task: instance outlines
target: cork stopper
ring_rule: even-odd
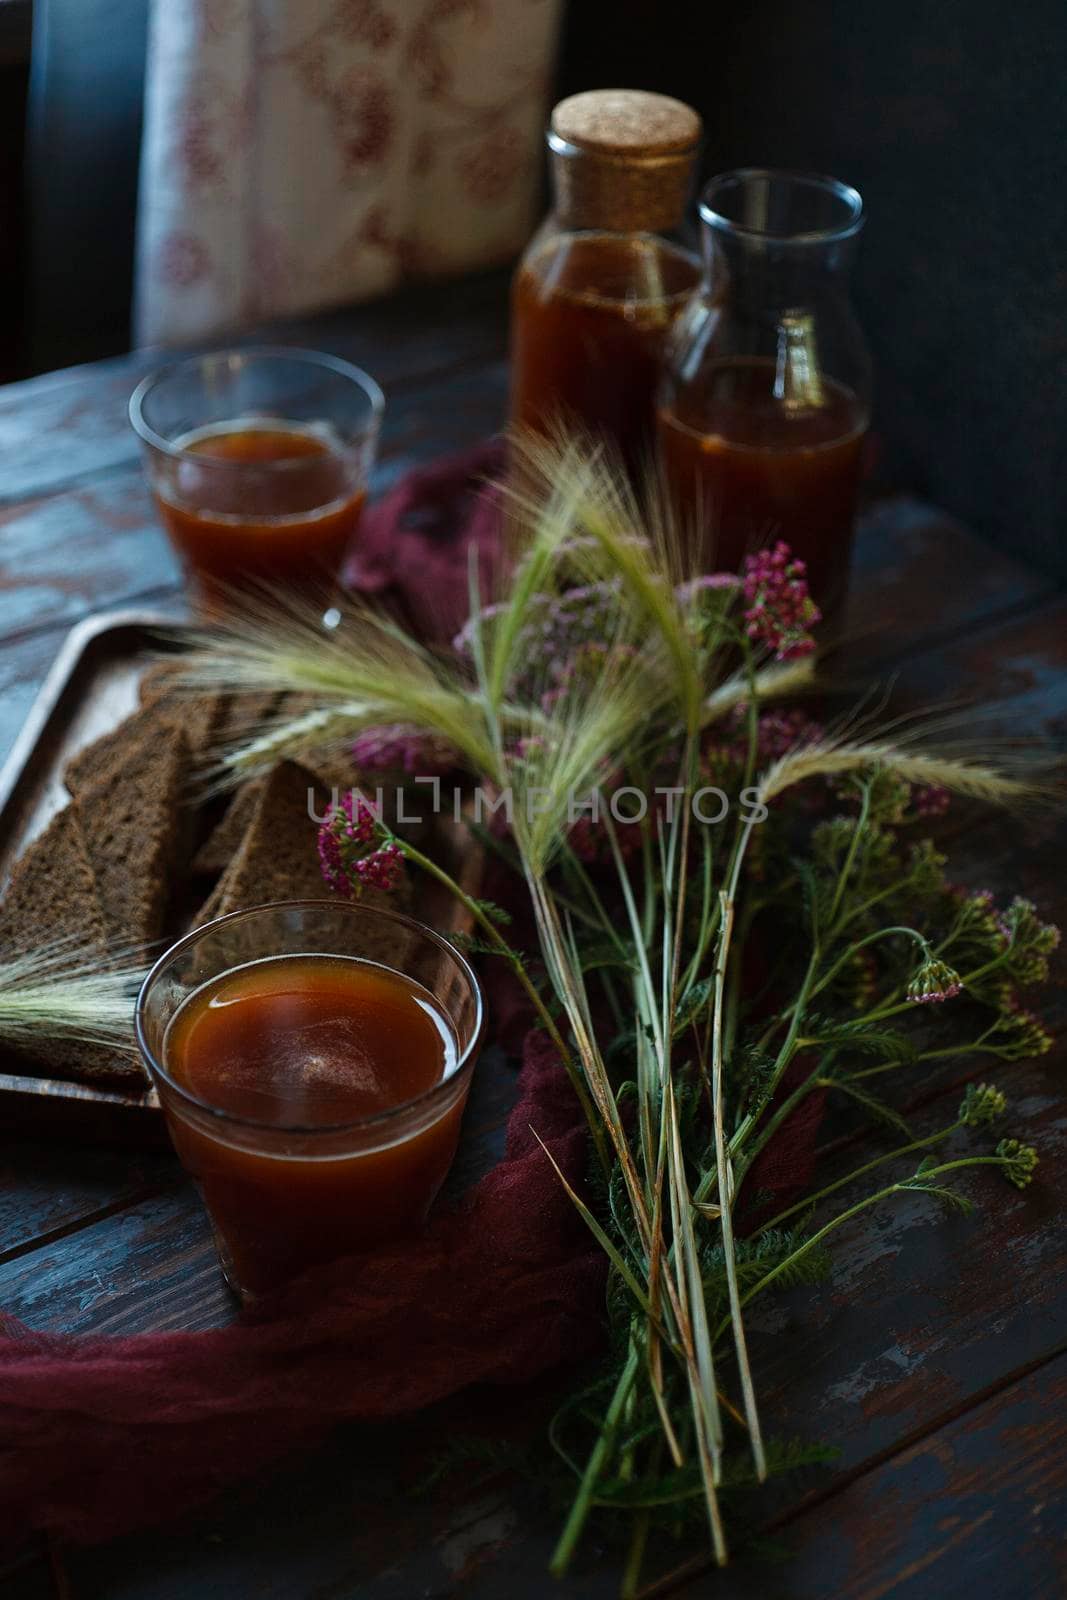
[[[702,130],[701,118],[692,108],[671,97],[638,90],[611,89],[584,92],[564,99],[553,110],[547,137],[551,153],[559,222],[565,227],[633,231],[669,231],[682,220]]]

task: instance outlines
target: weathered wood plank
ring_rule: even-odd
[[[209,1589],[222,1600],[242,1600],[250,1592],[269,1600],[320,1600],[339,1595],[401,1600],[420,1595],[478,1600],[544,1600],[550,1592],[566,1600],[615,1600],[616,1581],[609,1567],[586,1568],[558,1585],[547,1579],[550,1525],[517,1539],[520,1504],[492,1489],[468,1500],[461,1514],[445,1492],[410,1493],[416,1473],[409,1450],[442,1448],[457,1417],[440,1407],[414,1438],[409,1428],[341,1431],[304,1473],[281,1472],[234,1495],[213,1513],[100,1549],[67,1552],[65,1562],[74,1584],[105,1600],[176,1600]],[[926,1437],[815,1502],[773,1522],[768,1530],[786,1559],[769,1563],[742,1552],[725,1572],[678,1576],[644,1592],[687,1600],[714,1595],[726,1600],[823,1600],[830,1594],[843,1600],[952,1600],[976,1594],[1000,1600],[1058,1600],[1067,1571],[1061,1535],[1067,1503],[1067,1357],[1060,1356],[951,1419]]]
[[[220,1279],[206,1216],[190,1186],[178,1180],[173,1189],[130,1206],[0,1265],[0,1303],[6,1312],[40,1331],[84,1333],[129,1333],[150,1326],[159,1329],[201,1329],[221,1325],[233,1319],[234,1302]]]
[[[976,621],[949,642],[917,654],[906,648],[899,650],[895,694],[912,705],[925,705],[935,709],[950,707],[961,713],[958,734],[972,744],[972,753],[996,760],[1004,743],[1021,749],[1051,740],[1062,748],[1067,732],[1067,684],[1067,603],[1061,590],[1047,596],[1032,596],[1018,613],[983,625]]]
[[[817,1586],[822,1561],[834,1568],[833,1530],[847,1505],[852,1479],[902,1442],[934,1432],[961,1409],[981,1414],[984,1391],[1067,1346],[1067,1249],[1058,1202],[1067,1173],[1067,1123],[1057,1081],[1063,1066],[1044,1061],[997,1074],[1013,1104],[1010,1129],[1037,1145],[1041,1155],[1040,1179],[1023,1195],[983,1168],[963,1176],[958,1187],[978,1206],[973,1218],[949,1216],[929,1198],[899,1196],[843,1227],[830,1246],[834,1269],[828,1284],[782,1296],[749,1314],[750,1347],[764,1427],[768,1434],[832,1442],[842,1449],[839,1463],[764,1490],[763,1507],[772,1527],[809,1492],[827,1501],[810,1564],[812,1588],[800,1588],[800,1595],[838,1594],[834,1581]],[[463,1600],[490,1600],[504,1592],[516,1600],[539,1600],[554,1525],[504,1489],[496,1515],[502,1528],[513,1518],[514,1533],[499,1538],[466,1576]],[[775,1571],[740,1559],[737,1588],[704,1566],[683,1594],[765,1595]],[[593,1549],[560,1595],[612,1595],[613,1591]],[[820,1168],[820,1180],[828,1182],[880,1151],[874,1142],[854,1146]],[[655,1582],[656,1559],[650,1562],[648,1595],[675,1593],[669,1545],[657,1553],[664,1583]],[[951,1120],[951,1096],[915,1119],[920,1135]],[[982,1142],[973,1137],[953,1141],[953,1155]],[[887,1170],[886,1182],[911,1170],[903,1163]],[[841,1209],[868,1189],[837,1196]],[[794,1600],[791,1561],[783,1594]],[[867,1589],[839,1591],[868,1598]]]
[[[868,670],[875,663],[904,661],[916,642],[940,637],[957,628],[978,629],[986,619],[1052,591],[1039,576],[981,540],[946,513],[909,496],[898,496],[874,503],[861,518],[857,530],[850,592],[841,623],[842,651],[830,661],[831,674]]]
[[[1032,1187],[1020,1194],[996,1173],[982,1168],[960,1173],[957,1186],[977,1207],[970,1218],[947,1213],[926,1195],[898,1195],[844,1225],[832,1239],[833,1274],[825,1287],[791,1293],[752,1308],[753,1358],[765,1412],[780,1432],[831,1438],[842,1445],[842,1468],[853,1466],[995,1382],[1004,1374],[1045,1356],[1067,1338],[1067,1248],[1056,1198],[1067,1168],[1067,1122],[1060,1092],[1061,1062],[1052,1057],[988,1073],[1008,1094],[1011,1108],[1004,1130],[956,1135],[947,1147],[951,1157],[988,1149],[1005,1130],[1037,1146],[1042,1163]],[[830,1182],[892,1144],[873,1140],[838,1153],[819,1168],[819,1182]],[[911,1119],[920,1138],[953,1120],[955,1095],[947,1093]],[[869,1178],[833,1197],[833,1215],[870,1190]],[[912,1171],[908,1158],[884,1169],[886,1184]]]
[[[463,366],[498,359],[506,349],[506,275],[496,271],[451,284],[422,288],[386,301],[254,330],[231,342],[236,344],[273,343],[318,348],[362,365],[391,392]],[[151,349],[9,385],[0,390],[0,504],[39,497],[80,479],[135,462],[139,451],[127,418],[127,401],[143,375],[182,352]]]
[[[970,1600],[974,1595],[999,1600],[1059,1600],[1067,1587],[1067,1549],[1063,1537],[1067,1516],[1067,1356],[1061,1356],[955,1418],[811,1510],[790,1518],[780,1529],[788,1554],[788,1600],[933,1600]],[[715,1579],[714,1592],[724,1600],[761,1600],[774,1590],[774,1569],[740,1565]],[[709,1579],[705,1577],[672,1591],[681,1600],[710,1594]]]
[[[104,1146],[95,1148],[6,1138],[0,1146],[0,1262],[25,1249],[36,1239],[56,1236],[88,1217],[145,1196],[147,1192],[179,1181],[176,1160],[167,1152],[116,1151]]]
[[[57,1600],[57,1591],[46,1561],[41,1559],[21,1563],[8,1574],[0,1574],[3,1580],[5,1600]]]
[[[480,1410],[482,1428],[492,1432],[491,1412],[511,1403],[506,1391],[425,1412],[417,1424],[399,1423],[389,1428],[342,1429],[298,1473],[285,1469],[229,1495],[214,1511],[100,1548],[67,1551],[66,1562],[75,1591],[111,1600],[177,1600],[208,1593],[220,1600],[356,1600],[409,1600],[468,1596],[479,1572],[516,1539],[518,1507],[492,1490],[458,1499],[450,1491],[419,1489],[428,1463],[447,1446],[450,1433],[470,1427],[472,1413]],[[519,1600],[615,1600],[618,1585],[607,1571],[557,1588],[547,1576],[545,1551],[524,1541],[492,1594]]]
[[[94,610],[105,609],[151,590],[157,592],[178,588],[181,581],[180,567],[159,524],[139,467],[133,465],[113,476],[101,478],[89,486],[47,498],[16,503],[0,509],[0,592],[3,596],[3,631],[7,636],[58,624],[69,626]]]
[[[1055,1203],[1067,1169],[1067,1121],[1054,1091],[1054,1070],[1042,1063],[1017,1069],[1010,1084],[1016,1112],[1011,1125],[1041,1150],[1040,1180],[1022,1196],[987,1171],[967,1178],[960,1186],[981,1205],[974,1219],[949,1218],[922,1196],[893,1201],[842,1229],[833,1246],[834,1271],[827,1286],[794,1293],[751,1317],[753,1358],[768,1431],[832,1439],[843,1448],[839,1473],[852,1474],[877,1455],[965,1406],[1014,1368],[1042,1359],[1067,1339],[1067,1248]],[[425,1592],[488,1600],[506,1590],[517,1600],[540,1600],[554,1520],[531,1512],[520,1489],[480,1492],[470,1504],[455,1485],[428,1508],[405,1507],[405,1550],[382,1554],[380,1510],[358,1536],[353,1528],[353,1497],[365,1504],[359,1460],[381,1462],[379,1431],[335,1445],[352,1476],[333,1480],[313,1542],[303,1517],[276,1531],[265,1548],[294,1585],[284,1593],[318,1595],[343,1578],[374,1600]],[[51,1250],[39,1252],[16,1273],[0,1268],[0,1301],[37,1326],[72,1326],[124,1332],[143,1324],[144,1300],[150,1283],[154,1326],[205,1326],[221,1321],[227,1308],[214,1269],[206,1227],[191,1205],[176,1197],[135,1208]],[[249,1488],[232,1515],[220,1509],[208,1522],[248,1560],[260,1543],[259,1498]],[[432,1454],[433,1423],[400,1427],[403,1453],[416,1463]],[[582,1571],[559,1592],[570,1599],[611,1593],[605,1571]],[[943,1101],[916,1121],[920,1133],[948,1119]],[[460,1571],[441,1570],[442,1551],[466,1550]],[[114,1558],[121,1566],[139,1548],[137,1540],[118,1544]],[[473,1398],[460,1414],[478,1432],[478,1399]],[[150,1587],[156,1568],[130,1594],[170,1594]],[[528,1396],[515,1397],[518,1415],[548,1411],[544,1403],[527,1413]],[[188,1536],[168,1535],[174,1552],[190,1549]],[[875,1149],[840,1156],[851,1167]],[[828,1470],[814,1478],[822,1493],[834,1478]],[[307,1469],[321,1494],[320,1461]],[[981,1265],[961,1277],[963,1260]],[[300,1573],[316,1573],[302,1589]]]

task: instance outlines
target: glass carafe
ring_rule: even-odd
[[[657,446],[667,485],[697,546],[694,555],[698,570],[737,569],[745,553],[781,538],[807,563],[812,594],[826,615],[837,612],[846,588],[870,399],[870,362],[866,345],[847,295],[852,252],[865,218],[858,192],[830,178],[751,169],[722,174],[706,186],[700,208],[704,237],[704,285],[677,323],[657,413]]]
[[[525,252],[516,273],[512,293],[511,351],[512,357],[511,419],[515,425],[550,432],[557,424],[612,441],[635,470],[653,453],[656,395],[669,328],[700,281],[699,261],[678,239],[700,135],[700,118],[688,107],[670,98],[640,91],[607,90],[572,96],[555,107],[548,134],[554,209]]]

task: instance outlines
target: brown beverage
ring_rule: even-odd
[[[241,419],[197,429],[174,442],[184,453],[165,488],[156,483],[156,503],[174,544],[204,592],[213,597],[250,579],[259,584],[322,592],[337,578],[346,550],[356,530],[366,497],[365,488],[353,486],[349,461],[327,428],[273,420]]]
[[[405,1232],[422,1221],[450,1166],[458,1138],[463,1101],[405,1137],[391,1130],[388,1113],[425,1095],[456,1068],[456,1038],[439,1004],[418,982],[393,970],[356,959],[321,955],[291,955],[256,961],[215,978],[191,994],[174,1014],[164,1038],[164,1065],[179,1086],[222,1115],[215,1135],[177,1115],[169,1118],[174,1143],[187,1170],[197,1179],[234,1277],[246,1292],[261,1293],[310,1266]],[[320,1157],[304,1153],[296,1132],[337,1129],[382,1117],[380,1138],[367,1140],[358,1153]],[[271,1129],[294,1130],[294,1154],[250,1148],[228,1138],[225,1117],[247,1119]]]
[[[657,431],[660,459],[676,505],[698,529],[700,570],[737,570],[746,552],[781,537],[807,565],[811,591],[824,612],[833,612],[843,597],[849,564],[867,421],[866,411],[849,388],[821,377],[819,404],[788,405],[776,391],[777,367],[772,359],[722,360],[707,369],[692,404],[682,401],[659,410]]]
[[[653,447],[655,398],[666,336],[699,279],[699,264],[685,252],[655,237],[580,234],[549,242],[522,265],[515,279],[512,303],[512,421],[540,430],[558,421],[613,439],[632,468],[638,469]]]

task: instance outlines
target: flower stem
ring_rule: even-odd
[[[898,1193],[921,1193],[929,1181],[947,1172],[980,1165],[993,1165],[1003,1169],[1005,1161],[996,1155],[963,1157],[926,1170],[922,1175],[922,1182],[899,1181],[865,1197],[831,1220],[806,1240],[749,1289],[742,1297],[741,1304],[746,1304],[813,1249],[834,1230],[864,1211]],[[719,1340],[730,1324],[731,1319],[728,1314],[721,1321],[715,1333],[714,1342]]]
[[[782,1211],[760,1226],[761,1232],[780,1226],[784,1221],[798,1212],[814,1207],[827,1197],[885,1163],[942,1142],[964,1125],[957,1121],[949,1126],[933,1134],[882,1154],[852,1171],[840,1179]]]
[[[749,836],[746,831],[736,855],[727,889],[720,892],[721,929],[715,967],[712,1036],[712,1070],[713,1124],[719,1188],[720,1222],[730,1310],[744,1406],[757,1478],[763,1482],[768,1472],[741,1311],[732,1218],[733,1202],[733,1181],[725,1132],[725,1070],[723,1036],[723,1013],[726,977],[740,868]]]
[[[550,1570],[555,1577],[562,1577],[566,1572],[593,1504],[597,1481],[614,1442],[614,1437],[638,1369],[638,1355],[636,1346],[631,1336],[628,1354],[598,1437],[589,1458],[575,1499],[550,1563]]]
[[[620,1587],[620,1600],[636,1600],[651,1522],[651,1513],[647,1508],[634,1514],[632,1533]]]
[[[906,926],[894,925],[882,928],[849,945],[839,958],[833,962],[810,991],[809,999],[813,998],[827,987],[843,966],[859,952],[866,947],[888,936],[899,935],[910,937],[929,954],[928,942],[916,930]]]
[[[493,920],[475,899],[465,892],[448,873],[409,842],[404,841],[402,846],[405,857],[431,875],[454,895],[478,924],[498,951],[507,961],[534,1008],[540,1022],[557,1049],[581,1104],[596,1146],[599,1160],[605,1172],[611,1172],[611,1163],[604,1143],[602,1125],[585,1088],[580,1071],[557,1026],[531,979],[520,956],[503,937]]]

